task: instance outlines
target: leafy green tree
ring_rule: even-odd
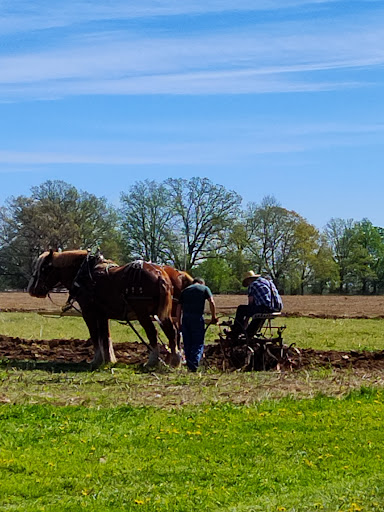
[[[117,230],[117,215],[113,208],[109,206],[104,198],[99,198],[86,192],[80,192],[74,187],[62,181],[49,181],[31,189],[31,197],[22,196],[8,199],[7,206],[0,209],[0,262],[2,274],[15,277],[9,279],[14,283],[26,280],[30,274],[32,261],[40,253],[50,248],[63,250],[78,248],[85,249],[98,246],[108,257],[118,259],[120,255],[119,234]]]
[[[18,237],[17,224],[9,215],[9,210],[5,207],[0,208],[0,289],[14,288],[17,289],[24,288],[31,273],[31,266],[34,253],[32,248],[28,243],[26,239],[22,237]]]
[[[376,275],[372,267],[372,258],[367,249],[357,243],[356,242],[353,246],[347,261],[347,266],[348,270],[347,277],[349,285],[349,291],[358,292],[365,294],[369,293],[369,283],[370,283],[376,280]]]
[[[381,230],[376,227],[366,218],[361,221],[356,223],[353,230],[353,249],[350,255],[350,268],[354,268],[352,274],[356,281],[361,293],[364,294],[377,290],[381,270],[383,266],[384,252],[384,245]]]
[[[312,225],[301,219],[297,224],[295,228],[295,238],[294,247],[291,255],[292,259],[291,266],[291,275],[294,274],[297,278],[297,286],[301,294],[303,294],[309,283],[314,273],[314,263],[319,246],[320,235],[317,229]]]
[[[379,255],[375,264],[375,271],[377,276],[377,280],[373,284],[373,293],[384,293],[384,256],[380,251]],[[379,227],[375,227],[380,237],[381,243],[382,248],[384,245],[384,228]]]
[[[318,249],[315,252],[311,260],[311,274],[308,280],[308,289],[313,293],[322,294],[327,291],[331,292],[337,289],[339,284],[339,276],[338,267],[333,257],[332,251],[323,235],[321,235]]]
[[[215,258],[212,257],[206,260],[193,269],[193,273],[204,278],[207,284],[211,289],[213,293],[226,293],[232,290],[236,279],[232,272],[231,268],[225,259],[219,257]]]
[[[382,229],[376,227],[367,219],[357,222],[351,220],[335,219],[331,219],[326,228],[326,234],[333,252],[334,259],[338,266],[340,277],[340,282],[339,291],[347,293],[351,291],[359,292],[363,294],[369,293],[377,291],[383,281],[384,273],[384,234]]]
[[[246,229],[245,222],[240,220],[231,227],[228,236],[228,243],[225,251],[223,255],[229,265],[233,275],[231,291],[236,292],[244,291],[242,284],[242,277],[246,271],[251,269],[252,265],[246,255],[246,249],[248,245],[248,234]]]

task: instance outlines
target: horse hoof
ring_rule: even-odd
[[[154,349],[150,351],[150,352],[147,363],[145,363],[145,366],[149,368],[155,367],[158,366],[160,361],[159,356],[159,351],[158,349]]]
[[[169,365],[176,368],[177,367],[181,366],[182,358],[180,353],[169,354],[169,361],[167,361]]]
[[[116,354],[110,354],[109,363],[113,364],[117,363],[117,359],[115,355]]]

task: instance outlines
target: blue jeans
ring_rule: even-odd
[[[205,325],[203,316],[192,314],[183,314],[182,323],[182,330],[184,350],[186,359],[186,363],[189,370],[195,372],[197,369],[203,353],[204,349]]]
[[[246,305],[240,305],[237,307],[235,319],[232,328],[232,332],[237,335],[245,332],[245,324],[246,320],[256,313],[268,313],[272,312],[271,308],[261,305],[248,304]],[[259,319],[252,321],[252,331],[256,332],[261,329],[265,321],[266,320]]]

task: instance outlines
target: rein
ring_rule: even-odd
[[[70,310],[71,308],[78,312],[78,313],[82,315],[82,311],[74,305],[74,303],[76,299],[73,297],[69,296],[65,304],[61,307],[61,311],[60,316],[61,316],[66,312]],[[52,303],[53,304],[60,309],[60,305],[54,302],[51,296],[50,292],[48,292],[47,296]]]
[[[73,297],[69,296],[66,303],[61,309],[61,316],[66,312],[70,310],[71,308],[78,312],[78,313],[82,315],[82,313],[81,309],[75,306],[74,303],[76,301],[75,297]]]
[[[83,273],[87,276],[92,284],[94,284],[94,280],[92,272],[90,262],[92,256],[89,250],[86,256],[82,262],[72,282],[71,287],[69,291],[69,296],[67,300],[65,305],[61,308],[61,315],[68,311],[72,308],[73,309],[82,315],[81,309],[75,306],[74,303],[76,300],[76,292],[81,288],[81,284],[78,281]],[[95,260],[98,256],[94,256]],[[95,266],[98,264],[96,262]],[[107,271],[108,274],[108,268]]]
[[[50,291],[49,293],[48,291],[47,296],[52,303],[53,304],[57,307],[60,307],[60,305],[55,303],[52,298],[50,294]]]
[[[72,283],[71,288],[74,287],[80,288],[81,285],[77,281],[82,272],[85,265],[87,266],[87,270],[86,272],[92,284],[94,281],[92,273],[90,267],[89,262],[91,255],[89,251],[88,252],[86,256],[80,266],[78,270]]]
[[[132,323],[132,322],[127,319],[123,322],[121,321],[117,322],[123,325],[127,325],[131,327],[131,328],[141,341],[147,348],[149,352],[153,352],[154,349],[152,347],[148,342],[146,342],[137,330]],[[157,354],[157,357],[162,364],[169,369],[169,365],[161,358],[159,354]],[[158,337],[159,339],[163,345],[164,347],[165,345],[159,336]]]

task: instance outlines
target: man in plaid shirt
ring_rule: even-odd
[[[239,305],[236,312],[235,320],[230,333],[233,337],[246,331],[251,335],[260,330],[265,320],[261,319],[254,319],[247,330],[249,318],[256,313],[269,313],[281,311],[283,305],[281,298],[275,285],[271,280],[263,277],[259,274],[255,274],[252,270],[245,274],[242,282],[243,286],[248,286],[248,304],[244,305]]]

